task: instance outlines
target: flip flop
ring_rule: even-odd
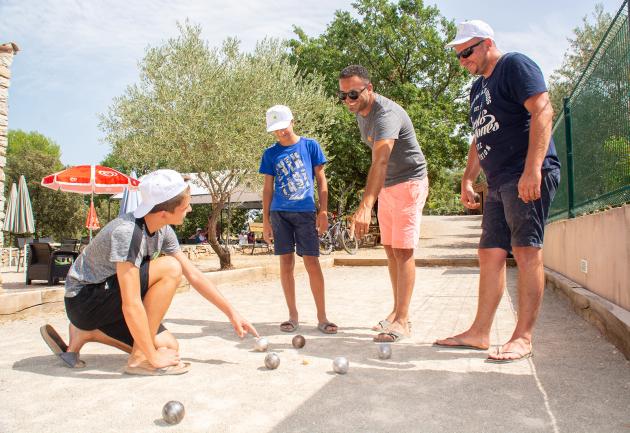
[[[127,365],[124,370],[125,373],[130,375],[153,376],[175,375],[179,375],[189,372],[191,364],[188,362],[181,362],[177,365],[160,368],[152,368],[146,360],[137,366],[131,366]]]
[[[386,330],[391,324],[391,322],[386,319],[382,319],[384,320],[379,321],[377,325],[375,325],[371,328],[373,331],[377,331],[381,332]],[[411,331],[412,324],[411,321],[408,321],[408,326]]]
[[[533,352],[531,351],[522,355],[520,352],[510,351],[499,352],[502,354],[513,354],[520,355],[516,358],[508,359],[495,359],[489,357],[484,361],[488,363],[501,364],[505,364],[512,363],[528,359],[533,357]]]
[[[454,342],[457,344],[445,344],[439,343],[436,340],[433,344],[434,347],[446,348],[457,349],[462,349],[471,350],[484,351],[488,349],[482,347],[470,345],[463,343],[458,339],[454,337],[449,337],[443,340],[449,340]]]
[[[379,343],[394,343],[409,337],[409,336],[394,330],[388,330],[388,331],[380,333],[372,339],[373,341]]]
[[[43,339],[50,349],[56,355],[70,368],[82,368],[86,365],[84,361],[80,360],[78,353],[72,352],[67,352],[68,347],[67,345],[51,325],[46,324],[40,328],[40,333]]]
[[[337,332],[337,325],[331,322],[322,322],[317,325],[318,330],[321,332],[325,334],[336,334]],[[336,329],[329,329],[333,327]]]
[[[291,319],[288,320],[280,324],[280,330],[284,332],[294,332],[298,330],[299,326],[299,325],[298,321]]]

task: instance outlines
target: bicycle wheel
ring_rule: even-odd
[[[346,252],[353,255],[357,253],[358,249],[358,240],[355,235],[355,237],[351,239],[350,237],[350,233],[349,229],[345,228],[341,230],[340,237],[341,244]]]
[[[330,232],[328,231],[319,237],[319,248],[320,254],[327,255],[328,255],[332,252],[333,248],[333,244]]]

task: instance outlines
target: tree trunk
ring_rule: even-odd
[[[219,244],[216,234],[216,228],[217,220],[220,216],[225,203],[213,199],[212,211],[208,219],[208,225],[207,230],[209,243],[219,258],[220,264],[220,270],[226,270],[234,268],[231,262],[231,254],[228,248]]]

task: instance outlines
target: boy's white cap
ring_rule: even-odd
[[[465,21],[458,24],[456,37],[445,46],[449,47],[464,43],[476,37],[494,39],[494,31],[488,24],[480,20],[468,20],[470,21]]]
[[[289,107],[282,105],[275,105],[267,110],[266,114],[266,118],[267,132],[272,132],[278,130],[287,128],[290,124],[293,119],[293,115]]]
[[[184,180],[181,174],[176,171],[168,169],[160,169],[143,176],[140,180],[139,189],[142,201],[133,213],[136,218],[140,218],[149,213],[154,206],[167,201],[175,197],[187,188],[187,184]]]

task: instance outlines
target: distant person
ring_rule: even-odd
[[[65,308],[70,321],[69,330],[70,339],[68,346],[49,324],[41,328],[42,336],[53,352],[61,357],[67,366],[75,368],[85,366],[78,353],[87,342],[98,342],[115,347],[130,354],[125,371],[129,374],[150,375],[182,374],[188,371],[189,365],[181,361],[177,339],[163,326],[162,321],[183,275],[200,294],[220,309],[230,320],[237,334],[241,338],[249,332],[258,337],[254,327],[237,312],[206,277],[194,266],[180,249],[175,233],[170,224],[181,225],[190,210],[190,189],[180,174],[172,170],[158,170],[145,176],[140,185],[142,204],[132,213],[125,214],[108,223],[78,257],[70,269],[66,279]]]
[[[375,92],[366,67],[351,64],[340,72],[338,97],[356,117],[362,139],[371,149],[372,159],[362,200],[352,218],[351,232],[360,239],[369,231],[372,210],[378,197],[378,218],[381,240],[387,256],[389,273],[393,292],[393,307],[383,320],[379,321],[372,329],[380,333],[373,339],[378,342],[395,342],[410,335],[409,310],[416,274],[414,250],[419,240],[422,213],[428,194],[429,187],[426,161],[416,137],[414,126],[406,111],[395,102]]]
[[[489,349],[491,325],[506,285],[506,257],[513,252],[519,270],[517,325],[509,341],[488,356],[488,361],[503,363],[525,359],[532,356],[533,330],[542,301],[545,281],[542,252],[545,222],[560,179],[560,165],[551,135],[553,112],[541,70],[531,59],[520,53],[501,53],[495,43],[493,30],[486,22],[471,19],[458,25],[456,37],[447,46],[452,47],[462,66],[478,77],[471,87],[469,117],[474,133],[461,186],[461,202],[469,209],[479,208],[472,185],[483,168],[488,182],[488,191],[483,209],[482,232],[479,244],[480,281],[477,314],[470,328],[462,333],[435,342],[440,346],[473,348],[484,350]]]
[[[274,252],[280,259],[281,282],[289,312],[289,319],[279,325],[283,332],[293,332],[299,328],[299,317],[296,303],[294,271],[295,261],[295,252],[302,257],[308,276],[317,311],[318,329],[325,334],[337,334],[337,325],[329,321],[326,314],[324,280],[319,260],[319,237],[328,227],[327,209],[328,191],[324,168],[326,160],[319,143],[315,140],[296,135],[293,129],[294,124],[292,112],[287,106],[277,105],[270,108],[266,114],[267,132],[272,132],[278,141],[264,152],[261,161],[259,172],[265,175],[263,194],[263,235],[266,242],[274,241]],[[314,198],[314,177],[318,185],[318,210]]]
[[[193,241],[192,243],[196,244],[205,243],[207,242],[207,237],[206,239],[205,233],[201,228],[197,228],[195,232],[189,238],[189,240]]]

